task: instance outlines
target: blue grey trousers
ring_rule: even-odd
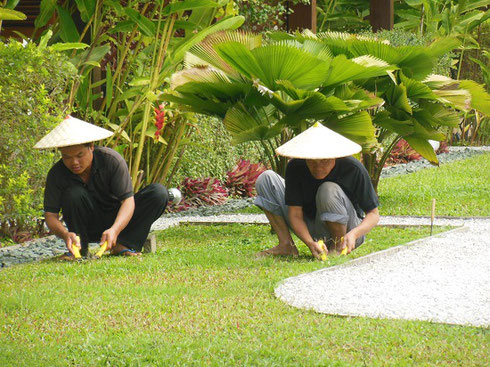
[[[317,210],[315,219],[311,219],[306,216],[303,218],[311,235],[314,240],[324,239],[326,243],[332,238],[324,222],[334,222],[346,225],[348,232],[360,224],[361,220],[357,215],[355,208],[350,200],[338,184],[331,182],[324,182],[319,188],[316,194],[316,204]],[[256,182],[256,188],[257,196],[254,202],[257,206],[283,218],[291,230],[288,212],[288,207],[285,203],[285,180],[271,169],[262,173],[258,178]],[[365,236],[356,239],[356,248],[364,242]]]

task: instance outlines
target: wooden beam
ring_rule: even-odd
[[[374,33],[382,29],[390,30],[393,29],[394,21],[394,0],[370,0],[370,22]]]
[[[287,6],[289,11],[289,9],[293,11],[292,14],[287,14],[287,31],[293,31],[300,30],[309,29],[315,34],[317,30],[317,0],[311,0],[309,4],[294,4],[288,0]]]

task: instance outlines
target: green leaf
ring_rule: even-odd
[[[52,17],[54,13],[56,8],[57,0],[42,0],[40,4],[40,13],[36,18],[34,23],[36,28],[40,28],[45,26]]]
[[[190,48],[185,60],[186,65],[192,66],[199,65],[210,65],[238,79],[240,78],[239,74],[219,56],[215,49],[215,45],[232,41],[234,41],[242,44],[250,50],[251,49],[261,46],[262,42],[262,36],[257,34],[248,33],[241,31],[225,31],[215,33],[207,37],[202,41]]]
[[[434,57],[440,57],[457,48],[461,45],[461,41],[456,38],[448,37],[438,39],[431,43],[427,50],[430,55]]]
[[[19,0],[7,0],[7,1],[4,7],[7,9],[15,9],[15,8],[18,4],[21,1]]]
[[[456,127],[459,125],[460,119],[459,115],[455,111],[440,104],[436,103],[429,102],[425,102],[420,104],[420,108],[416,111],[415,111],[413,115],[416,120],[420,122],[422,120],[429,124],[436,129],[439,126],[445,126]]]
[[[388,90],[385,94],[385,98],[387,102],[391,105],[404,111],[410,114],[412,113],[412,109],[409,102],[407,95],[407,89],[403,83],[399,85],[394,85],[390,88]]]
[[[399,120],[392,117],[388,111],[383,111],[376,114],[373,119],[374,124],[402,136],[405,136],[413,134],[415,130],[413,124],[411,120]]]
[[[334,113],[346,112],[350,110],[345,103],[340,99],[334,96],[329,96],[327,97],[318,92],[312,92],[309,96],[302,100],[289,102],[283,101],[278,98],[274,98],[272,102],[278,109],[286,115],[285,120],[289,126],[294,126],[298,123],[307,119],[321,120]]]
[[[437,165],[439,164],[437,157],[431,144],[425,139],[415,137],[405,136],[403,137],[411,147],[425,158],[431,163]]]
[[[24,20],[27,18],[25,14],[21,12],[5,8],[0,7],[0,20]]]
[[[237,144],[249,141],[263,141],[278,135],[282,130],[282,126],[279,124],[271,125],[269,121],[276,121],[271,117],[274,112],[274,108],[264,109],[260,109],[258,113],[247,107],[241,103],[239,103],[229,109],[224,118],[223,123],[232,136],[234,144]]]
[[[490,95],[484,90],[483,86],[471,80],[464,80],[460,81],[459,88],[466,90],[470,93],[471,97],[471,107],[480,112],[490,117]]]
[[[140,87],[134,87],[127,90],[123,93],[116,97],[114,103],[117,103],[121,101],[128,100],[134,97],[142,94],[142,88]]]
[[[288,81],[297,88],[313,88],[319,86],[323,80],[328,68],[328,63],[322,61],[302,50],[287,44],[273,44],[255,48],[251,51],[245,46],[236,42],[226,42],[215,46],[218,54],[230,65],[250,79],[258,81],[273,91],[279,88],[275,81]]]
[[[166,60],[167,63],[176,63],[181,62],[185,55],[188,50],[192,47],[203,40],[208,36],[216,32],[232,29],[236,29],[242,25],[244,21],[244,17],[240,16],[232,17],[221,20],[210,26],[205,28],[197,33],[185,38],[184,40],[177,44],[173,50],[171,57]]]
[[[127,21],[118,22],[114,27],[109,30],[109,33],[114,34],[112,33],[123,32],[129,32],[133,30],[133,27],[135,27],[135,23],[134,22],[130,20],[125,20]]]
[[[50,46],[53,50],[61,52],[62,51],[70,50],[75,49],[84,49],[88,47],[89,47],[89,45],[84,43],[57,43]]]
[[[50,28],[40,39],[38,47],[41,49],[46,48],[47,44],[51,38],[53,34],[52,30]]]
[[[80,36],[78,32],[75,24],[70,13],[62,7],[57,6],[57,11],[59,19],[60,29],[60,35],[61,39],[65,42],[79,42]]]
[[[392,66],[369,66],[367,67],[347,59],[344,55],[339,55],[332,60],[331,66],[326,76],[323,86],[332,86],[341,84],[350,81],[367,79],[379,76],[383,76],[387,75],[387,70],[391,70],[396,69]]]
[[[126,141],[131,142],[131,140],[129,136],[126,131],[120,129],[122,128],[118,125],[113,123],[107,122],[106,125],[108,125],[116,134],[120,134]]]
[[[124,10],[126,14],[133,22],[137,24],[139,29],[145,36],[152,37],[156,37],[156,27],[154,23],[136,10],[131,8],[125,8]]]
[[[96,67],[100,67],[100,63],[96,61],[90,60],[83,62],[83,65],[88,65]]]
[[[150,83],[150,79],[148,78],[139,77],[134,79],[131,82],[127,83],[131,86],[140,86],[149,85]]]
[[[184,0],[186,1],[175,2],[166,6],[163,10],[162,15],[167,16],[176,13],[184,11],[202,8],[215,8],[223,6],[223,3],[227,2],[218,2],[210,0]]]
[[[86,24],[95,12],[96,4],[97,0],[75,0],[76,3],[81,16],[81,18]]]
[[[324,121],[324,125],[349,139],[361,144],[365,149],[373,146],[376,144],[375,131],[371,117],[366,111],[363,111],[340,118],[332,117]]]
[[[110,50],[110,44],[106,44],[94,48],[86,50],[72,58],[70,61],[76,66],[82,63],[86,63],[93,64],[94,62],[99,63],[105,56]]]
[[[437,97],[429,87],[425,84],[421,82],[408,78],[401,71],[399,74],[401,83],[406,86],[406,93],[409,99],[416,100],[423,98],[426,99],[436,99]]]

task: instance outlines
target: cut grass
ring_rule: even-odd
[[[368,242],[346,258],[334,258],[328,263],[313,262],[305,246],[300,246],[300,257],[296,259],[253,259],[253,253],[276,244],[275,236],[269,235],[269,226],[230,225],[226,226],[183,226],[158,233],[162,246],[157,253],[139,258],[109,258],[83,263],[60,263],[52,261],[8,268],[0,272],[0,366],[22,366],[175,365],[284,366],[315,365],[355,366],[368,365],[484,365],[488,355],[488,331],[480,328],[453,326],[421,322],[328,316],[287,306],[273,296],[274,285],[285,278],[343,262],[352,258],[428,235],[429,228],[374,228]]]
[[[382,179],[379,184],[378,191],[380,202],[380,214],[385,215],[419,215],[430,216],[431,211],[432,199],[436,198],[436,215],[443,216],[490,216],[490,152],[466,159],[423,170],[410,174]]]

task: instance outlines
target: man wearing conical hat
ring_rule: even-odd
[[[57,148],[61,154],[61,158],[50,170],[47,176],[44,198],[44,207],[46,223],[51,232],[64,240],[69,251],[63,258],[71,260],[76,252],[75,246],[81,248],[81,256],[87,256],[89,242],[107,243],[107,248],[114,255],[136,256],[140,254],[153,222],[162,215],[168,201],[168,192],[164,186],[157,184],[149,185],[134,195],[131,180],[126,162],[120,154],[110,148],[94,146],[94,142],[112,136],[112,132],[69,116],[33,147],[40,149]],[[66,226],[60,220],[60,210]],[[77,237],[81,240],[78,244]]]
[[[287,166],[285,180],[273,171],[265,171],[256,182],[257,197],[255,202],[265,213],[278,237],[279,245],[261,252],[257,256],[276,255],[295,256],[299,253],[290,233],[290,228],[308,247],[315,258],[322,259],[328,253],[349,253],[363,243],[366,234],[379,222],[378,199],[367,171],[361,163],[351,155],[362,151],[360,146],[320,124],[316,124],[275,150],[277,154],[291,158]],[[322,247],[320,240],[327,245]]]

